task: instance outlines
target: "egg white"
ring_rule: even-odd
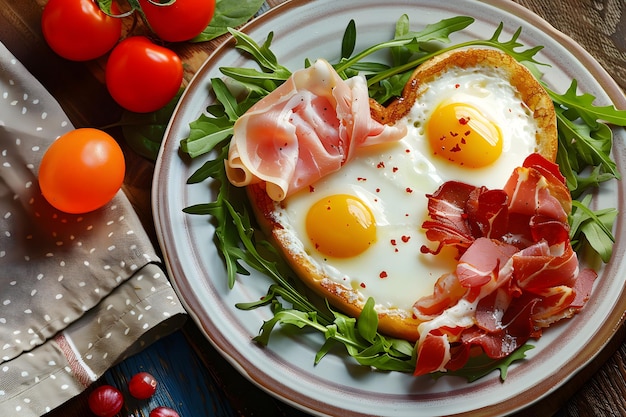
[[[337,172],[326,177],[314,184],[311,190],[303,190],[287,198],[275,214],[287,233],[293,236],[299,246],[319,269],[321,274],[356,291],[363,300],[371,296],[376,300],[377,308],[411,311],[413,305],[419,298],[432,294],[434,284],[441,275],[454,271],[456,253],[450,249],[435,256],[419,252],[422,245],[435,246],[433,242],[428,241],[421,226],[427,218],[427,194],[433,193],[444,181],[455,180],[490,188],[502,188],[514,168],[521,165],[526,156],[535,151],[537,126],[531,114],[508,81],[498,69],[479,67],[473,69],[450,69],[428,84],[408,114],[396,123],[406,123],[408,127],[407,136],[398,142],[359,149],[356,157]],[[464,168],[434,156],[424,132],[431,111],[445,100],[455,100],[475,106],[500,127],[503,135],[503,153],[494,164],[479,169]],[[307,236],[305,221],[309,208],[321,198],[336,194],[350,194],[358,197],[371,209],[376,222],[377,240],[369,249],[357,256],[345,259],[326,257],[315,249]]]

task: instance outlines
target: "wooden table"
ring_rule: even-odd
[[[304,415],[259,390],[234,370],[206,341],[191,319],[184,328],[110,370],[103,378],[103,382],[123,381],[139,370],[152,371],[162,383],[154,402],[185,410],[183,417],[202,415],[228,416],[237,415]],[[54,55],[43,41],[39,25],[42,7],[47,0],[0,0],[0,39],[58,100],[76,126],[105,126],[118,120],[121,112],[108,95],[102,83],[103,60],[81,63],[68,62]],[[626,88],[626,3],[620,0],[514,0],[542,17],[583,46],[606,68],[622,88]],[[593,362],[534,408],[521,414],[543,416],[626,416],[626,329],[623,325],[614,338]],[[155,237],[150,205],[150,188],[153,164],[127,149],[128,173],[124,189],[142,217],[148,231]],[[219,41],[201,44],[176,46],[176,50],[187,64],[185,78],[189,79]],[[89,416],[86,406],[86,395],[82,395],[53,411],[50,416]],[[147,415],[147,407],[137,406],[126,410],[124,415]],[[284,0],[269,0],[268,5],[273,7]]]

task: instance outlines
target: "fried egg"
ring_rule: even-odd
[[[272,221],[280,225],[272,232],[305,281],[314,282],[347,305],[362,305],[370,296],[375,299],[377,313],[399,321],[414,320],[411,307],[419,298],[432,294],[434,284],[441,275],[454,271],[457,253],[447,248],[436,256],[420,252],[422,245],[432,246],[420,225],[427,219],[427,197],[447,181],[453,180],[490,188],[502,188],[515,167],[520,166],[528,155],[539,150],[538,139],[545,124],[524,99],[505,68],[478,62],[474,65],[446,65],[418,85],[414,102],[396,122],[407,125],[407,135],[399,141],[359,149],[355,157],[338,171],[323,178],[308,188],[291,195],[272,209]],[[413,340],[417,332],[392,323],[381,331]]]

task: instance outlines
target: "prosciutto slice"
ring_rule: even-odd
[[[422,248],[422,252],[436,254],[445,246],[455,247],[460,255],[455,272],[442,276],[436,283],[432,295],[420,298],[414,305],[414,313],[425,321],[419,326],[418,354],[415,375],[438,371],[455,370],[464,366],[470,356],[470,350],[480,348],[489,357],[497,359],[507,356],[529,340],[541,336],[542,329],[559,320],[570,317],[584,307],[597,275],[593,270],[580,268],[577,256],[570,243],[567,218],[572,206],[571,197],[557,166],[536,153],[527,158],[522,167],[515,169],[503,190],[491,190],[456,182],[445,183],[433,195],[428,195],[430,220],[423,223],[428,239],[438,242],[437,249]]]
[[[364,76],[356,76],[344,81],[329,63],[319,59],[311,67],[294,72],[288,80],[253,106],[235,123],[226,166],[226,172],[230,182],[237,186],[244,186],[265,181],[267,194],[275,201],[280,201],[293,192],[309,186],[324,176],[338,170],[354,156],[355,148],[399,140],[406,134],[406,127],[380,124],[371,117],[367,85]]]

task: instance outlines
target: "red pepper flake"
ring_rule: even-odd
[[[405,243],[406,243],[410,240],[410,236],[403,235],[401,238],[401,240]]]
[[[362,182],[368,181],[367,180],[367,178],[363,177],[357,177],[357,181]]]
[[[376,191],[378,193],[382,190],[380,188],[376,188],[375,192]]]
[[[315,192],[315,187],[311,185],[309,185],[309,192],[311,193]]]
[[[390,241],[391,245],[395,246],[397,243],[396,239],[391,239]]]
[[[388,275],[386,271],[382,271],[379,275],[380,278],[383,279],[388,277]]]
[[[366,288],[366,284],[362,282],[361,281],[360,285],[362,288]]]
[[[397,167],[393,167],[392,170],[394,173],[398,171],[400,169]]]
[[[377,168],[384,168],[385,166],[384,162],[382,161],[377,164]]]
[[[460,84],[456,83],[458,84],[455,84],[455,88],[460,88]]]
[[[404,190],[408,193],[412,193],[414,191],[409,187],[408,187]]]
[[[460,120],[458,120],[461,125],[465,125],[469,123],[470,119],[469,117],[466,118],[464,117],[460,118],[458,119]]]
[[[405,153],[408,153],[406,154],[411,153],[411,150],[407,148],[406,150],[405,148]]]

